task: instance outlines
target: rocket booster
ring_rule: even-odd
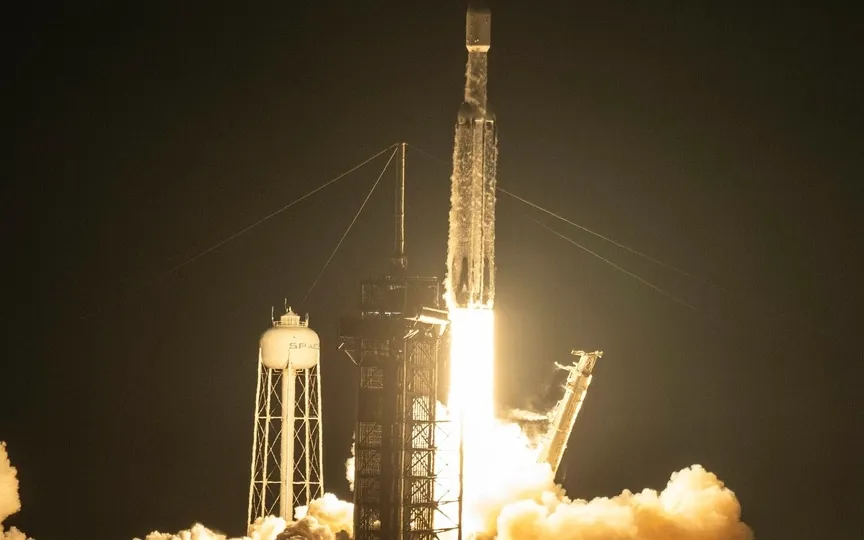
[[[487,61],[491,40],[491,15],[490,10],[468,7],[466,21],[466,46],[468,54],[464,101],[459,109],[455,133],[448,246],[447,275],[447,307],[492,307],[494,300],[495,271],[494,265],[496,164],[497,158],[497,133],[495,117],[487,104]]]

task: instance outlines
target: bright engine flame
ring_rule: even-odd
[[[494,373],[494,322],[493,311],[488,308],[455,308],[450,311],[451,329],[451,384],[448,408],[453,418],[463,423],[464,431],[470,432],[476,429],[488,430],[494,419],[493,383]]]
[[[488,474],[495,474],[484,464],[489,455],[491,436],[495,424],[494,409],[494,313],[490,307],[454,308],[450,309],[451,333],[451,383],[448,408],[462,439],[463,463],[463,500],[468,508],[478,498],[483,486],[490,484]],[[463,526],[466,532],[480,528],[479,522],[472,527],[470,512],[463,514]]]
[[[686,540],[753,540],[752,532],[740,519],[740,506],[734,494],[714,475],[697,465],[673,473],[665,490],[659,492],[647,489],[635,494],[626,490],[616,497],[572,501],[554,481],[554,472],[546,462],[538,459],[541,441],[532,440],[518,425],[496,419],[493,397],[494,365],[494,316],[491,307],[450,308],[451,356],[451,381],[449,411],[457,442],[461,433],[463,458],[462,477],[462,537],[468,539],[531,540],[544,538],[573,539],[667,540],[671,538]],[[447,477],[458,482],[458,473]]]

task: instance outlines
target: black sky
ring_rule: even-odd
[[[163,280],[147,281],[396,141],[404,140],[442,159],[444,164],[409,149],[408,252],[412,271],[436,275],[444,272],[453,126],[464,83],[464,5],[442,2],[275,2],[245,7],[186,2],[173,5],[33,7],[6,22],[10,44],[12,157],[3,197],[7,345],[0,380],[0,433],[19,472],[24,510],[9,521],[40,540],[130,538],[154,530],[178,530],[199,521],[233,534],[243,532],[247,500],[257,338],[283,297],[298,304],[384,164],[382,159]],[[489,92],[500,122],[500,185],[572,219],[728,290],[702,286],[571,229],[560,230],[698,308],[690,311],[545,231],[524,217],[527,207],[501,197],[498,209],[498,396],[504,406],[527,406],[546,390],[554,361],[566,361],[571,348],[605,350],[566,456],[566,487],[571,496],[589,497],[664,486],[670,472],[697,462],[716,473],[739,495],[745,519],[762,539],[861,538],[862,466],[860,321],[862,175],[860,13],[824,7],[636,6],[550,2],[540,7],[500,2],[494,6]],[[323,343],[327,488],[349,497],[342,464],[350,449],[355,377],[351,364],[336,352],[336,320],[357,305],[359,279],[385,272],[392,218],[389,183],[377,192],[302,311],[308,311]]]

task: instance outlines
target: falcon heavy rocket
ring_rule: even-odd
[[[464,100],[459,109],[455,135],[449,228],[447,270],[447,302],[449,308],[482,307],[491,308],[494,300],[495,269],[494,264],[496,165],[497,157],[497,133],[495,117],[487,104],[487,61],[491,35],[491,13],[488,9],[469,6],[466,19],[466,46],[468,54]]]

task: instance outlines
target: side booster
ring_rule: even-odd
[[[459,110],[455,133],[454,155],[449,222],[447,298],[448,307],[493,306],[495,273],[494,266],[496,163],[497,159],[497,133],[495,117],[487,104],[487,74],[488,52],[491,42],[491,11],[470,6],[467,11],[466,40],[468,55],[464,101]]]

